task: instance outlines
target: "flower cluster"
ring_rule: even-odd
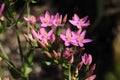
[[[61,64],[63,67],[68,66],[69,63],[71,66],[78,60],[74,57],[77,55],[81,54],[80,52],[84,51],[80,48],[84,48],[84,44],[87,43],[92,42],[92,40],[90,39],[85,38],[86,32],[86,30],[83,30],[83,27],[88,27],[90,24],[88,18],[88,16],[84,17],[85,18],[80,19],[77,14],[74,14],[73,19],[68,21],[77,29],[73,30],[69,27],[65,27],[65,23],[67,20],[67,15],[64,16],[64,18],[58,13],[54,15],[52,15],[47,11],[46,10],[45,16],[40,16],[38,19],[32,16],[29,18],[24,17],[24,20],[28,22],[32,25],[30,28],[30,34],[28,35],[25,34],[25,37],[28,42],[33,46],[37,47],[42,48],[43,51],[45,55],[47,55],[53,62],[50,63]],[[76,69],[79,70],[83,67],[81,66],[85,66],[87,67],[91,65],[92,61],[92,56],[90,54],[86,54],[86,52],[84,55],[79,57],[78,61],[79,61],[76,66],[77,66]],[[96,76],[97,75],[92,75],[95,68],[95,65],[93,65],[90,70],[89,67],[86,72],[87,72],[85,78],[87,80],[94,80]],[[40,26],[38,31],[35,25],[38,22],[40,22]],[[73,76],[74,78],[79,76],[78,73],[77,74],[78,76]]]

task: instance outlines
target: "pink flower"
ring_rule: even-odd
[[[86,79],[84,80],[94,80],[96,77],[96,75],[92,75],[90,76]]]
[[[73,20],[69,20],[69,21],[72,25],[77,26],[78,29],[81,29],[82,27],[86,27],[90,25],[89,21],[87,21],[88,16],[85,16],[84,18],[81,19],[79,17],[77,14],[74,14]],[[87,22],[86,21],[87,21]]]
[[[52,26],[52,22],[53,16],[52,17],[48,11],[47,10],[44,17],[42,16],[39,17],[39,19],[41,22],[41,26],[43,27]]]
[[[53,35],[53,30],[52,29],[47,33],[45,29],[46,28],[40,28],[39,35],[38,37],[40,40],[41,41],[47,45],[48,45],[48,40],[52,41],[51,40],[51,36]]]
[[[53,51],[54,57],[56,58],[61,57],[61,53],[57,52],[54,50]]]
[[[89,66],[92,62],[92,57],[89,53],[88,56],[86,53],[82,56],[82,60],[85,65]]]
[[[86,32],[85,29],[82,33],[78,31],[77,35],[76,33],[77,38],[77,42],[80,47],[83,47],[84,45],[84,43],[88,43],[92,41],[91,39],[84,39],[85,37]]]
[[[35,17],[36,16],[32,16],[29,18],[23,17],[25,21],[26,21],[32,24],[35,24],[37,21]]]
[[[64,26],[64,24],[62,24],[62,15],[58,15],[60,14],[58,13],[54,16],[53,21],[54,22],[52,22],[54,26]]]
[[[33,38],[34,39],[38,39],[38,35],[36,31],[31,27],[33,26],[30,26],[30,32]]]
[[[70,59],[69,62],[71,65],[73,63],[74,59],[74,53],[70,52],[70,48],[66,48],[65,52],[63,53],[63,57],[66,59]]]
[[[65,41],[65,46],[70,46],[68,45],[72,44],[76,45],[76,39],[75,41],[76,37],[74,36],[73,35],[73,34],[71,30],[70,29],[69,27],[66,31],[66,35],[62,34],[60,34],[60,38]]]
[[[0,8],[0,16],[1,16],[5,6],[5,4],[3,3]]]
[[[69,47],[68,49],[67,47],[64,53],[63,52],[63,57],[66,58],[70,57],[71,55]]]
[[[45,51],[46,57],[47,55],[50,59],[51,58],[51,54],[47,51]]]

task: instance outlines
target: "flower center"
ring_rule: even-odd
[[[79,36],[78,38],[78,42],[82,42],[82,36]]]
[[[50,18],[46,18],[45,20],[47,23],[50,22]]]
[[[67,36],[68,40],[69,42],[71,38],[71,34],[68,34]]]

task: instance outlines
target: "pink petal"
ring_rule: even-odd
[[[70,60],[70,64],[72,64],[74,60],[74,56],[72,55]]]
[[[0,11],[0,17],[4,9],[5,6],[4,2],[1,6]]]
[[[71,44],[67,41],[65,41],[65,46],[69,46]]]
[[[23,18],[24,20],[28,22],[30,20],[28,18],[24,17]]]
[[[80,18],[79,17],[77,14],[74,14],[74,17],[73,17],[75,21],[79,21]]]
[[[71,29],[69,27],[66,31],[66,35],[70,34],[71,36]]]
[[[93,41],[90,39],[83,39],[82,43],[88,43]]]
[[[62,34],[60,34],[60,38],[65,41],[66,41],[66,36]]]
[[[50,38],[50,37],[53,33],[53,29],[49,31],[48,34],[48,38]]]
[[[36,31],[31,27],[30,26],[31,31],[30,29],[31,34],[35,40],[36,39],[38,38],[38,35]]]
[[[89,66],[92,62],[92,57],[89,53],[86,60],[86,65],[88,65]]]
[[[94,80],[96,77],[96,75],[93,75],[91,76],[84,80]]]
[[[50,18],[50,13],[47,11],[46,10],[45,17],[46,18]]]
[[[85,65],[87,57],[87,56],[86,52],[82,57],[82,60]]]
[[[85,45],[82,43],[78,43],[80,47],[83,47]]]
[[[82,18],[82,21],[85,22],[87,21],[88,17],[89,16],[86,16]]]
[[[41,16],[39,18],[42,23],[44,23],[44,18],[45,17]]]
[[[83,64],[82,60],[81,62],[79,62],[77,66],[79,70],[80,70]]]
[[[89,75],[92,75],[96,67],[96,64],[94,64],[90,70],[89,73]]]
[[[54,57],[57,58],[58,57],[58,53],[54,50],[53,51]]]
[[[49,26],[45,23],[42,23],[41,26],[42,27],[46,27]]]
[[[53,33],[50,38],[50,42],[53,43],[55,40],[55,35]]]
[[[84,39],[86,32],[86,30],[84,30],[81,34],[81,35],[83,38]]]
[[[46,32],[45,28],[40,28],[40,34],[44,35]]]
[[[72,25],[77,26],[77,22],[73,20],[69,20],[69,21]]]

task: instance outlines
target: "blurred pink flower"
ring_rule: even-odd
[[[85,65],[89,66],[92,62],[92,56],[90,54],[86,54],[86,52],[82,57],[82,61]]]
[[[77,37],[73,36],[73,33],[69,27],[66,31],[66,35],[62,34],[60,34],[60,38],[65,41],[65,46],[69,46],[71,44],[76,45],[76,39],[75,38]]]
[[[61,53],[57,52],[54,50],[53,51],[54,57],[57,58],[61,57]]]
[[[67,47],[64,53],[63,52],[63,57],[66,58],[70,57],[71,55],[69,47],[68,49]]]
[[[72,25],[77,26],[78,29],[81,29],[82,27],[86,27],[90,25],[89,21],[86,20],[88,19],[88,16],[85,16],[84,18],[80,19],[79,16],[77,14],[74,14],[74,16],[73,16],[73,20],[69,20],[69,21]],[[87,22],[86,22],[87,21]]]
[[[74,60],[74,53],[70,52],[70,48],[66,48],[65,52],[63,53],[63,57],[66,59],[70,59],[69,62],[70,63],[72,64]]]
[[[33,38],[34,39],[38,39],[38,35],[36,31],[31,27],[33,26],[30,26],[30,32]]]
[[[30,18],[23,17],[25,21],[26,21],[32,24],[35,24],[37,21],[35,16],[31,16]]]
[[[46,28],[40,28],[39,34],[38,37],[41,41],[42,42],[46,44],[47,46],[48,44],[48,40],[51,40],[52,37],[51,37],[53,34],[53,30],[52,29],[47,33],[45,29]]]
[[[76,32],[78,46],[83,47],[84,45],[84,43],[88,43],[93,41],[90,39],[84,39],[85,37],[86,32],[85,29],[82,33],[81,30],[79,33],[79,30],[77,34]]]
[[[0,16],[1,16],[4,9],[5,5],[3,2],[0,8]]]
[[[52,17],[48,11],[47,10],[44,17],[42,16],[39,17],[39,19],[41,22],[41,26],[43,27],[52,26],[52,22],[53,16]]]
[[[64,26],[64,24],[62,24],[62,15],[58,15],[60,14],[58,13],[53,17],[53,21],[52,22],[54,26]]]

